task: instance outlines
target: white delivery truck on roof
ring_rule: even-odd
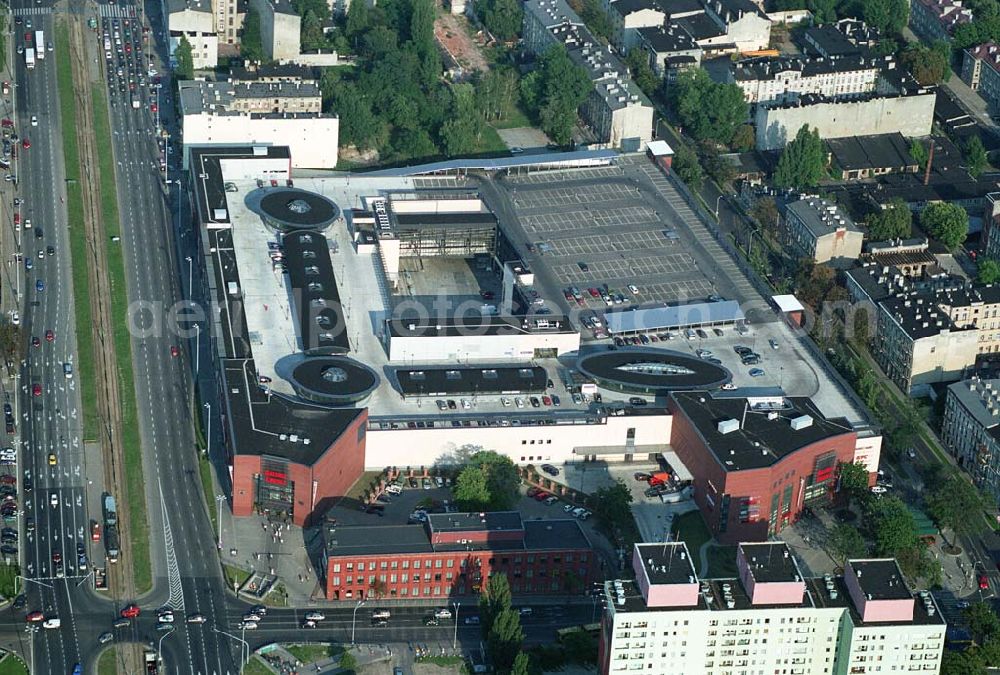
[[[25,49],[25,57],[26,67],[29,69],[33,69],[35,65],[35,49],[30,47]]]
[[[44,59],[45,50],[45,46],[44,33],[41,29],[35,32],[35,47],[37,51],[37,57],[39,60]]]

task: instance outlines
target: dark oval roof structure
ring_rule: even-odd
[[[293,187],[265,187],[253,192],[261,194],[255,210],[271,225],[282,230],[310,229],[319,230],[325,229],[340,216],[340,208],[331,200],[317,193]]]
[[[583,355],[577,362],[577,368],[585,376],[590,378],[601,387],[625,392],[652,393],[716,388],[731,380],[731,373],[723,367],[699,358],[679,352],[659,349],[621,349]]]
[[[290,381],[297,395],[306,400],[333,405],[345,405],[354,404],[367,398],[379,385],[379,375],[371,368],[353,359],[339,355],[307,357],[292,370]]]

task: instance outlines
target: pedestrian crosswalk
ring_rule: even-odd
[[[101,17],[112,18],[134,18],[136,15],[136,11],[135,6],[129,5],[99,5],[99,14]]]
[[[13,10],[16,16],[33,16],[48,15],[52,13],[52,9],[49,7],[27,7],[25,8],[20,8]]]

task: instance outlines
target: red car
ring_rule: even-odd
[[[48,330],[47,330],[45,334],[45,338],[47,342],[53,342],[54,340],[54,332],[50,329]]]
[[[140,612],[140,608],[136,604],[131,604],[126,607],[122,609],[120,613],[122,618],[133,619],[139,616]]]
[[[36,383],[37,384],[34,384],[32,388],[33,396],[38,397],[42,395],[42,388],[40,384]]]
[[[34,611],[26,614],[26,620],[29,622],[39,622],[44,620],[44,615],[42,611]]]
[[[29,139],[25,138],[22,142],[22,147],[25,149],[29,149],[31,146]]]
[[[542,397],[542,401],[543,405],[547,406],[551,406],[552,404],[552,400],[549,396],[545,395],[543,396]]]
[[[25,42],[31,42],[32,40],[32,34],[31,32],[27,32],[24,34],[24,38]]]
[[[534,495],[534,499],[540,502],[545,500],[546,499],[550,496],[549,494],[543,491],[541,491]]]
[[[21,222],[21,218],[19,212],[15,212],[14,215],[14,222],[15,226],[20,226]]]
[[[987,575],[984,573],[979,573],[978,578],[978,582],[980,590],[989,590],[990,586],[989,585],[989,581]]]
[[[179,349],[176,345],[172,345],[170,348],[170,353],[172,357],[178,357],[180,353]]]
[[[151,112],[156,113],[158,110],[158,106],[154,103],[150,105],[150,108]]]
[[[101,537],[101,524],[95,521],[92,521],[91,526],[91,539],[94,541],[100,541]]]

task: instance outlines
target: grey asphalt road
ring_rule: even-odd
[[[47,51],[30,72],[20,54],[16,58],[16,122],[19,135],[30,142],[30,148],[18,148],[18,194],[23,200],[22,219],[31,219],[33,227],[19,232],[22,255],[32,258],[33,270],[23,272],[22,318],[27,354],[20,375],[19,426],[23,475],[32,479],[33,491],[23,495],[22,519],[33,518],[37,527],[31,534],[22,527],[22,569],[26,578],[27,610],[39,609],[62,620],[62,630],[37,632],[27,653],[33,672],[70,672],[65,668],[81,659],[81,635],[87,635],[87,625],[76,620],[76,586],[83,578],[77,566],[77,544],[82,544],[88,556],[92,555],[87,531],[88,517],[85,495],[86,468],[77,413],[81,404],[73,381],[63,377],[62,363],[76,361],[67,221],[64,200],[64,168],[54,54]],[[13,3],[15,16],[19,7],[30,7],[33,13],[22,16],[22,23],[13,25],[13,45],[23,45],[27,31],[44,30],[47,41],[53,40],[53,24],[47,3]],[[56,573],[54,558],[58,554],[64,563],[62,573]],[[11,611],[23,628],[23,612]],[[56,255],[37,254],[51,245]],[[39,347],[31,346],[31,337],[39,337]],[[44,337],[50,329],[54,335],[51,342]],[[41,388],[37,397],[32,390],[36,384]],[[49,454],[55,456],[55,465],[50,465]],[[37,127],[31,124],[32,115],[37,118]]]

